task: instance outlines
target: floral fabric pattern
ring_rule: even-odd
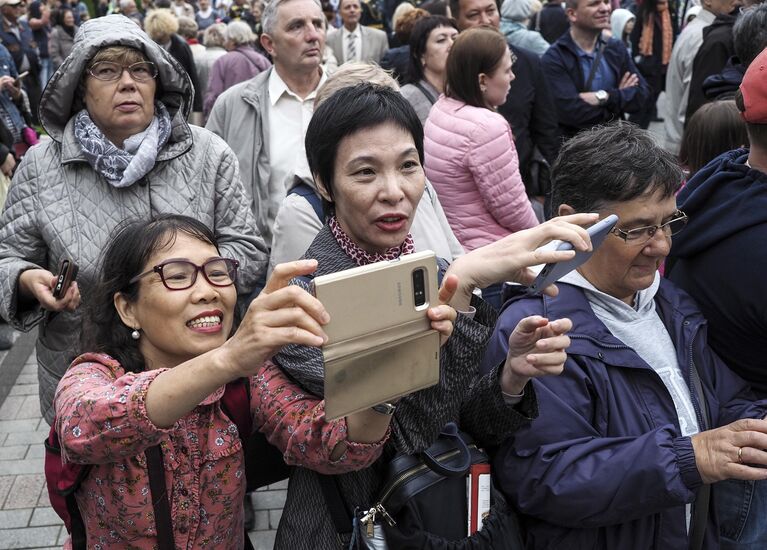
[[[62,448],[62,461],[93,465],[75,496],[85,523],[88,548],[155,548],[157,541],[144,449],[159,443],[162,451],[176,547],[189,549],[224,548],[241,548],[243,543],[243,499],[245,491],[245,467],[241,441],[236,426],[222,411],[218,400],[223,392],[221,388],[167,430],[156,427],[146,415],[145,399],[150,383],[166,369],[137,373],[125,372],[117,361],[103,354],[85,354],[74,361],[58,386],[55,401],[57,415],[56,426]],[[348,443],[346,420],[326,422],[323,401],[304,393],[269,361],[251,380],[251,409],[254,427],[260,429],[272,443],[283,451],[286,462],[311,468],[324,473],[340,473],[367,467],[379,457],[385,440],[374,444]],[[347,451],[336,461],[331,461],[330,454],[338,443],[346,441]]]
[[[330,230],[345,254],[355,262],[358,266],[362,266],[386,260],[394,260],[403,255],[411,254],[415,252],[414,240],[409,232],[402,244],[388,249],[383,253],[369,253],[358,246],[342,229],[335,216],[332,216],[329,221]]]

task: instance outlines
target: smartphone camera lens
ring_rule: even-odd
[[[420,307],[426,303],[425,276],[423,269],[416,269],[412,274],[414,301],[416,307]]]

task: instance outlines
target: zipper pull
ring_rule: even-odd
[[[391,527],[396,526],[396,522],[390,514],[386,510],[382,503],[379,503],[376,507],[376,509],[384,518]]]
[[[361,523],[365,526],[367,538],[372,538],[374,534],[374,524],[377,511],[375,507],[369,510],[361,519]]]

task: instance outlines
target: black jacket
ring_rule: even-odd
[[[696,300],[709,323],[709,343],[730,368],[749,382],[762,396],[767,395],[767,371],[764,360],[767,344],[767,248],[767,175],[746,165],[749,150],[739,149],[722,155],[697,172],[677,197],[678,205],[690,218],[687,227],[673,238],[673,244],[667,267],[667,276],[690,294]]]
[[[732,31],[736,18],[732,15],[718,15],[712,24],[703,30],[703,42],[694,59],[685,121],[689,121],[695,111],[710,100],[706,98],[703,88],[704,81],[709,77],[720,73],[730,57],[734,56],[734,49]]]
[[[533,150],[536,145],[543,156],[549,163],[553,163],[559,151],[561,140],[557,117],[556,107],[539,58],[535,53],[509,44],[510,49],[518,58],[513,68],[516,79],[512,83],[505,103],[498,108],[498,112],[504,116],[511,126],[519,161],[521,175],[526,184],[530,181],[530,162],[533,156]]]
[[[569,30],[570,24],[564,9],[560,3],[556,1],[545,3],[537,14],[530,19],[528,29],[538,31],[549,44],[553,43],[563,34]]]
[[[203,97],[199,85],[196,67],[190,47],[181,36],[175,34],[171,36],[171,44],[168,50],[171,55],[179,62],[190,77],[194,91],[193,112],[203,112]]]

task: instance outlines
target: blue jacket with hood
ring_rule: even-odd
[[[687,213],[689,220],[687,227],[674,237],[670,258],[667,264],[667,276],[693,296],[711,325],[710,345],[734,371],[751,383],[760,396],[767,396],[767,370],[765,366],[765,350],[767,346],[767,231],[767,175],[746,165],[748,149],[739,149],[721,155],[695,174],[680,193],[677,200],[680,209]]]
[[[540,416],[511,436],[498,451],[493,466],[502,490],[522,514],[529,549],[606,550],[610,549],[659,550],[688,548],[685,505],[694,501],[702,481],[696,466],[691,437],[681,437],[677,414],[671,397],[658,374],[630,348],[617,339],[594,314],[582,289],[560,282],[558,297],[518,295],[506,302],[490,341],[482,367],[485,372],[505,359],[509,336],[519,320],[532,314],[554,319],[568,317],[574,322],[564,373],[532,381],[539,403]],[[690,380],[694,368],[699,373],[708,408],[709,426],[722,426],[741,418],[762,418],[765,414],[767,403],[755,403],[746,383],[729,370],[707,345],[706,322],[689,296],[664,278],[655,296],[656,309],[674,343],[682,373],[689,386],[700,426],[702,410]],[[712,510],[706,533],[705,550],[718,548],[718,527]]]

